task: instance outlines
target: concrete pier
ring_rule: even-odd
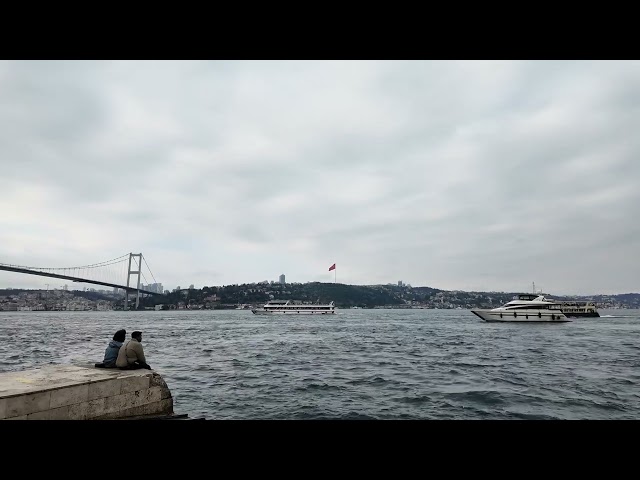
[[[152,370],[97,369],[92,366],[60,365],[48,365],[36,369],[14,372],[0,373],[0,420],[60,420],[123,419],[165,417],[173,415],[173,398],[163,378]]]

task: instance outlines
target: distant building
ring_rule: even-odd
[[[145,290],[150,292],[159,293],[163,293],[163,288],[162,284],[158,283],[152,283],[154,284],[149,284],[147,285],[141,284],[140,287],[141,290]]]
[[[398,286],[402,287],[403,285],[403,283],[401,279],[399,282],[398,280]]]
[[[281,274],[279,277],[279,283],[281,284],[285,284],[285,274]]]

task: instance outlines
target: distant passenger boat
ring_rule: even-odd
[[[305,304],[294,304],[289,300],[273,300],[266,303],[262,309],[251,309],[254,314],[270,315],[281,314],[303,314],[307,315],[330,314],[335,314],[335,306],[333,301],[328,304],[321,305],[317,304],[313,305]]]

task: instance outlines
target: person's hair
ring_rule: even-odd
[[[134,331],[131,335],[132,338],[134,338],[142,335],[142,332],[140,331]]]
[[[120,329],[114,334],[113,339],[115,341],[123,342],[125,341],[126,331],[125,329]]]

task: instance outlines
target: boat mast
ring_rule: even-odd
[[[532,282],[533,286],[533,294],[534,294],[536,293],[535,288],[535,282]]]

